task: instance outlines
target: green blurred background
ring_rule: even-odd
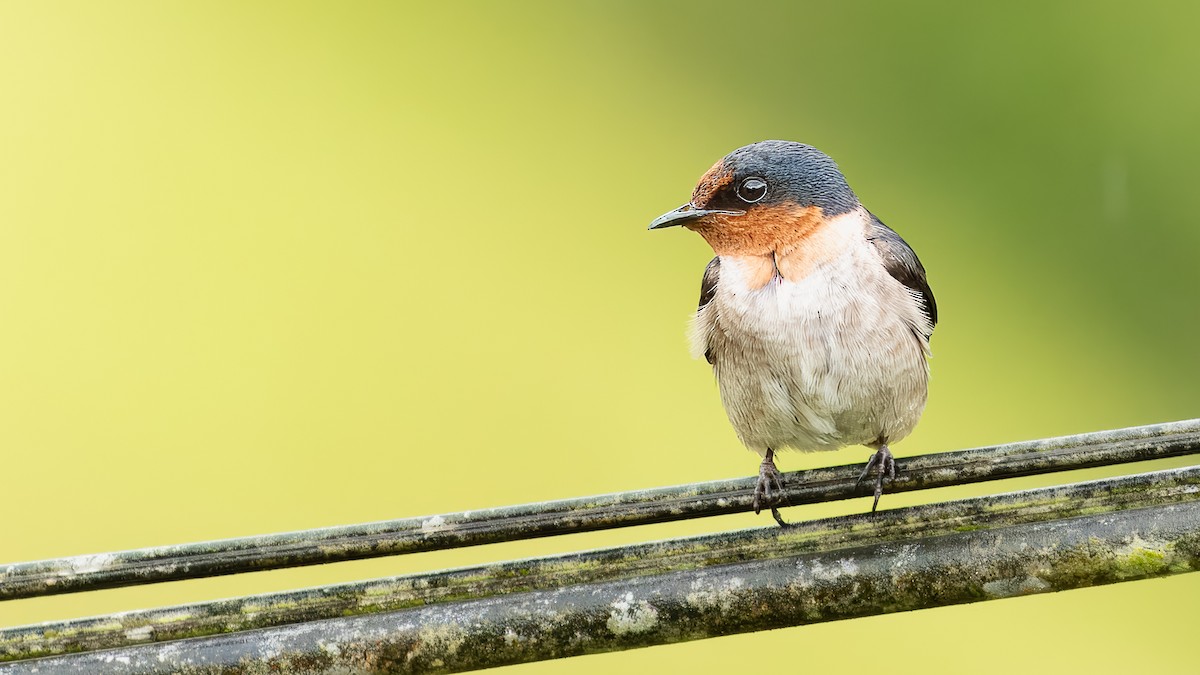
[[[925,261],[940,307],[929,409],[915,435],[895,449],[900,456],[1198,416],[1199,157],[1196,4],[1006,3],[992,7],[950,3],[256,3],[5,2],[0,7],[0,439],[3,454],[1,562],[368,521],[753,474],[758,459],[740,448],[723,414],[708,366],[688,358],[684,331],[710,251],[688,231],[645,232],[649,219],[685,201],[699,175],[730,149],[769,137],[807,141],[835,156],[866,205],[906,237]],[[871,668],[893,673],[1192,672],[1200,574],[516,667],[522,672],[719,672]],[[446,567],[770,522],[748,516],[315,568],[0,604],[0,626]],[[883,498],[885,507],[1130,471],[1121,468]],[[783,470],[866,461],[866,449],[781,457]],[[868,500],[791,510],[792,519],[865,510]]]

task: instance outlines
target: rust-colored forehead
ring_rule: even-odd
[[[724,160],[720,160],[709,169],[701,178],[694,191],[691,202],[695,206],[702,207],[708,203],[716,193],[725,187],[732,181],[734,176],[733,171],[725,165]]]

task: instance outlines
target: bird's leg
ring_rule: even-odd
[[[782,477],[774,463],[774,454],[772,449],[767,449],[765,456],[760,465],[759,475],[754,494],[753,505],[755,513],[759,513],[766,502],[773,501],[772,494],[773,489],[782,491]],[[771,511],[774,518],[782,527],[787,524],[783,519],[776,507],[771,505]]]
[[[878,449],[871,457],[856,483],[856,487],[874,470],[876,474],[874,490],[874,500],[871,511],[875,513],[883,488],[884,475],[887,475],[893,481],[896,476],[896,467],[894,459],[885,442]]]

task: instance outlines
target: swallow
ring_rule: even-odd
[[[859,478],[859,483],[874,473],[874,512],[886,478],[895,479],[896,465],[889,447],[912,433],[926,405],[931,336],[937,320],[937,306],[922,263],[907,242],[863,206],[834,161],[815,147],[795,142],[769,140],[737,148],[702,175],[689,202],[652,220],[649,230],[681,226],[700,234],[716,253],[703,272],[699,304],[690,329],[694,357],[702,355],[713,368],[723,405],[741,443],[762,456],[753,502],[756,514],[769,504],[775,519],[783,525],[772,492],[782,490],[782,478],[773,459],[778,450],[828,451],[859,444],[875,450]]]

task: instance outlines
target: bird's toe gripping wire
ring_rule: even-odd
[[[856,488],[873,471],[875,472],[874,489],[874,500],[871,511],[875,512],[883,490],[883,484],[885,475],[891,480],[896,479],[896,466],[893,456],[886,444],[882,444],[870,459],[856,482]]]
[[[775,520],[782,526],[787,525],[774,503],[775,497],[773,491],[782,492],[782,476],[775,465],[773,459],[773,450],[768,449],[766,455],[760,465],[758,480],[755,489],[753,501],[753,507],[756,514],[760,513],[762,508],[768,505]]]

